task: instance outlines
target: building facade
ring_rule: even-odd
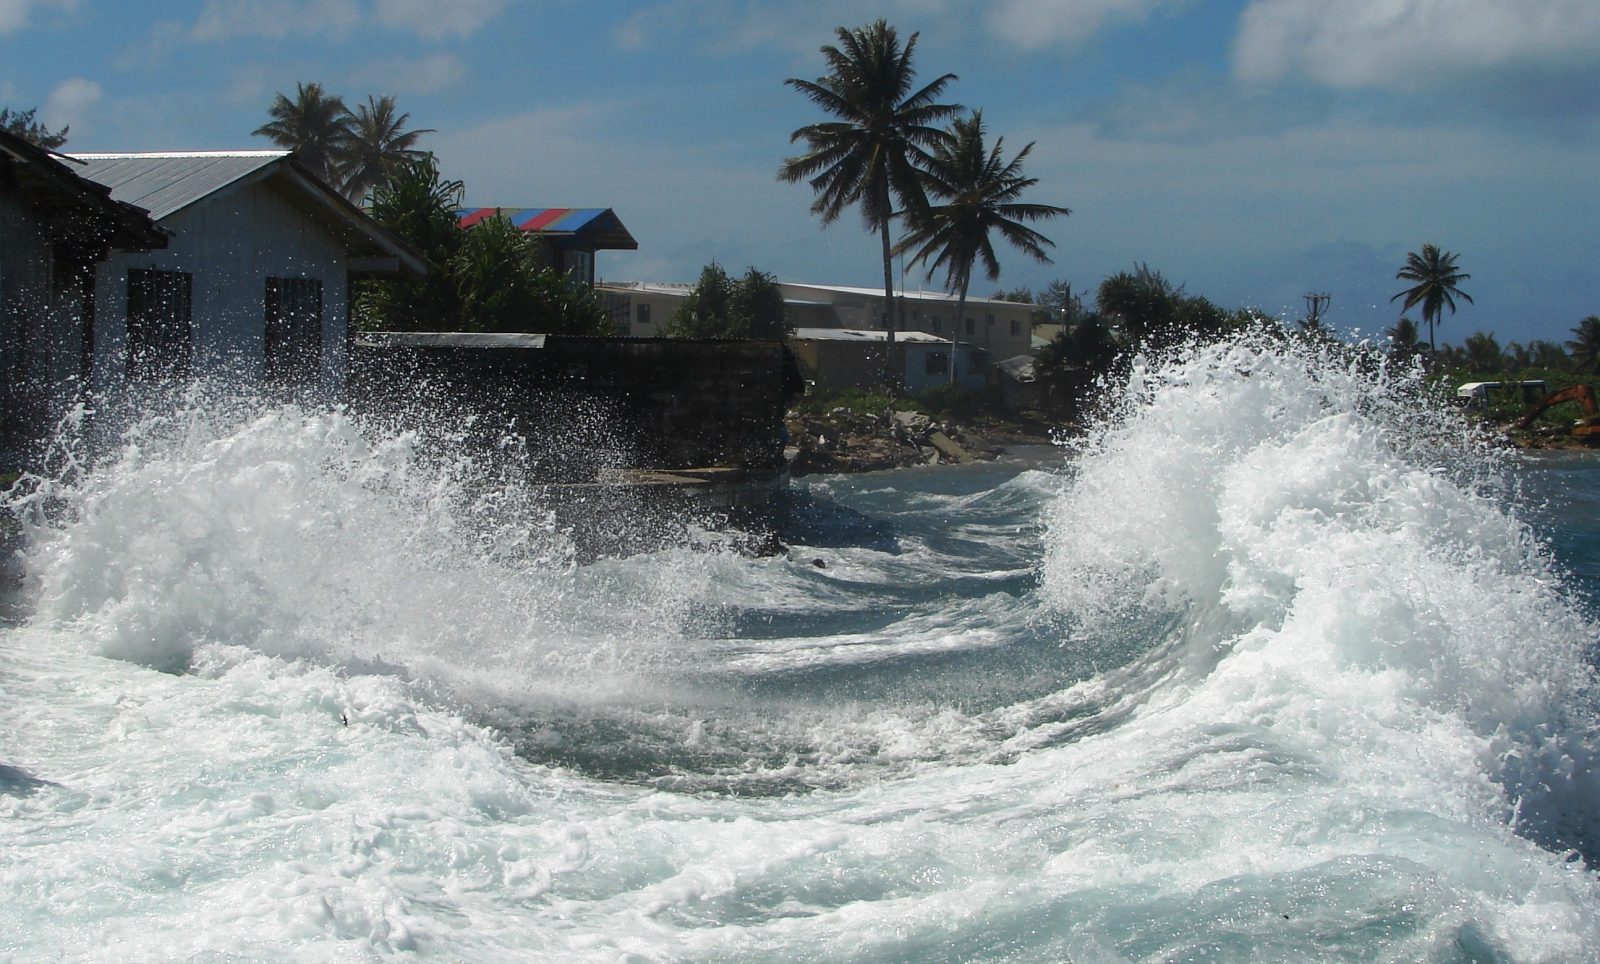
[[[596,254],[603,250],[637,250],[638,243],[610,208],[526,208],[478,207],[457,210],[459,225],[465,230],[490,217],[504,217],[520,231],[536,237],[540,241],[548,265],[591,288],[596,284]]]
[[[94,295],[95,266],[115,250],[159,249],[168,241],[144,210],[113,200],[107,189],[83,178],[76,169],[44,149],[0,129],[0,454],[9,469],[30,461],[53,424],[88,384],[97,304]]]
[[[964,318],[957,320],[957,298],[942,292],[902,292],[898,298],[905,305],[905,331],[918,331],[967,344],[1000,359],[1031,352],[1034,305],[969,297]],[[855,287],[781,283],[788,328],[833,328],[883,331],[882,291]],[[637,337],[657,337],[692,289],[693,285],[670,283],[601,283],[595,287],[607,300],[619,334]]]
[[[87,177],[107,187],[114,198],[147,208],[170,238],[164,250],[117,253],[97,267],[95,283],[94,385],[103,390],[197,376],[221,376],[247,384],[317,390],[335,396],[342,391],[347,361],[351,283],[355,279],[427,270],[419,256],[283,151],[78,155]]]
[[[906,315],[904,329],[897,328],[896,344],[905,345],[903,383],[912,392],[953,381],[971,390],[981,389],[991,379],[996,362],[1032,353],[1033,305],[978,298],[969,298],[963,318],[957,319],[957,298],[941,292],[903,292],[900,296]],[[882,323],[883,292],[857,287],[779,283],[785,306],[785,322],[809,378],[820,387],[865,387],[881,384],[887,340]],[[618,336],[659,337],[694,287],[688,284],[642,283],[604,283],[596,286],[612,316]],[[948,367],[937,370],[940,356]]]
[[[897,293],[895,328],[911,332],[922,332],[957,341],[985,351],[995,360],[1031,352],[1033,305],[973,297],[968,297],[963,317],[957,318],[958,298],[943,291],[902,291]],[[883,330],[884,298],[882,289],[842,286],[782,283],[786,302],[824,306],[838,319],[836,327]],[[903,306],[904,324],[899,320]]]
[[[789,337],[803,376],[812,387],[827,390],[881,388],[887,368],[898,364],[898,371],[893,372],[899,385],[912,395],[957,383],[968,392],[985,388],[988,368],[982,349],[921,332],[903,332],[897,339],[893,356],[888,349],[885,331],[829,328],[796,328]]]

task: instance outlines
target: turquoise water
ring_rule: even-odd
[[[1588,454],[1525,457],[1483,446],[1395,382],[1248,342],[1137,370],[1114,417],[1070,450],[1029,450],[1003,462],[796,481],[780,524],[789,553],[750,559],[692,525],[670,549],[586,562],[537,492],[495,490],[472,460],[425,458],[413,436],[379,433],[335,412],[196,405],[138,427],[117,456],[17,507],[35,515],[25,617],[0,637],[0,955],[26,959],[528,959],[585,961],[844,960],[1584,960],[1600,951],[1593,654],[1600,583],[1600,465]]]

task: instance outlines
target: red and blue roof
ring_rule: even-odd
[[[459,209],[457,213],[460,226],[466,229],[490,217],[503,216],[521,231],[540,234],[550,238],[569,238],[581,246],[597,249],[636,250],[638,244],[611,209],[589,208],[525,208],[479,207]]]

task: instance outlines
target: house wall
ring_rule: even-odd
[[[173,235],[166,250],[115,254],[98,267],[96,281],[95,381],[98,389],[118,389],[126,383],[128,270],[133,269],[184,271],[193,275],[194,375],[228,374],[258,381],[263,376],[265,352],[265,290],[267,277],[318,279],[322,282],[322,326],[320,388],[337,396],[342,390],[347,358],[347,245],[293,204],[267,180],[211,196],[158,222]]]
[[[598,288],[614,318],[624,319],[619,326],[619,333],[631,337],[661,337],[672,317],[681,306],[688,292],[686,287],[682,293],[623,287],[602,286]],[[640,305],[648,306],[648,321],[641,321]]]
[[[1031,326],[1033,306],[1017,303],[969,299],[963,318],[972,320],[970,333],[965,322],[957,319],[957,302],[945,295],[909,293],[904,298],[905,330],[920,331],[958,340],[989,351],[997,360],[1031,352]],[[834,319],[798,323],[791,319],[791,327],[837,327],[881,330],[883,297],[858,292],[837,290],[823,286],[786,284],[782,286],[787,298],[830,304]],[[899,326],[898,308],[895,322]]]
[[[0,382],[0,449],[10,463],[36,449],[78,391],[82,362],[83,326],[88,313],[84,285],[71,278],[56,278],[57,265],[54,251],[34,210],[13,188],[0,189]]]
[[[791,345],[799,361],[803,375],[817,388],[823,390],[838,390],[851,388],[872,389],[882,384],[881,372],[884,362],[884,347],[882,343],[802,339],[791,339]]]
[[[883,342],[851,341],[824,339],[792,339],[791,344],[805,376],[819,390],[838,390],[852,388],[875,390],[882,386],[881,373],[884,364],[885,346]],[[941,353],[949,356],[950,345],[900,341],[896,344],[903,353],[905,367],[902,376],[902,384],[909,393],[916,394],[951,384],[950,370],[930,373],[927,368],[929,355]],[[954,361],[958,383],[968,391],[982,390],[987,384],[987,373],[974,364],[972,348],[958,344]]]
[[[904,343],[905,361],[905,370],[903,382],[908,392],[915,394],[950,384],[951,380],[950,367],[956,360],[949,357],[951,353],[949,346],[918,343]],[[945,356],[945,370],[941,373],[929,373],[927,369],[929,355],[941,354]]]

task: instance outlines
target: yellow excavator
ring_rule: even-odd
[[[1597,403],[1595,390],[1591,385],[1580,383],[1547,395],[1528,409],[1516,424],[1517,429],[1527,429],[1546,410],[1552,406],[1563,402],[1576,401],[1582,410],[1582,417],[1573,424],[1570,434],[1590,444],[1600,444],[1600,407]]]

